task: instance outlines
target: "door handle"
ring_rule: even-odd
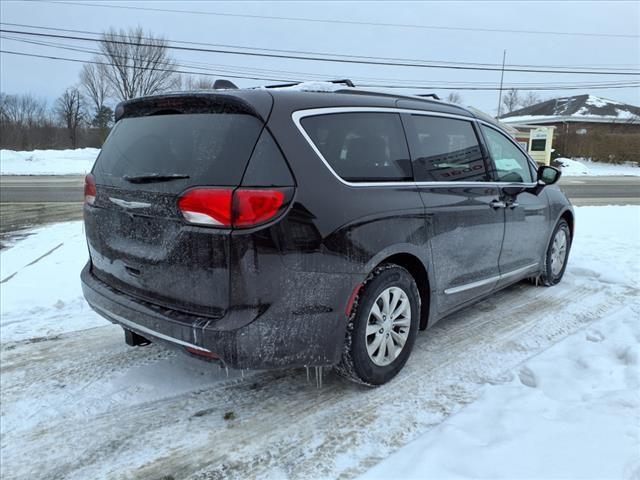
[[[501,200],[492,200],[489,204],[493,209],[504,208],[507,206],[505,202]]]
[[[513,209],[519,206],[519,203],[515,201],[511,202],[508,202],[507,206],[511,209]]]

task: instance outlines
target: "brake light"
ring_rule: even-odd
[[[94,175],[89,174],[85,176],[84,193],[84,199],[86,204],[91,205],[95,203],[97,192]]]
[[[230,227],[232,224],[232,197],[233,193],[232,189],[221,189],[208,188],[204,189],[194,189],[187,192],[179,199],[178,206],[184,218],[191,223],[215,226]]]
[[[185,192],[178,201],[178,206],[183,216],[188,222],[203,225],[222,227],[249,228],[266,222],[276,217],[285,205],[285,192],[280,189],[248,189],[240,188],[235,190],[228,188],[197,188]]]

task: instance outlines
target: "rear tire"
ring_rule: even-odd
[[[380,385],[389,381],[401,370],[408,359],[414,344],[420,321],[420,296],[414,279],[406,269],[394,264],[385,264],[375,269],[366,279],[356,299],[347,327],[346,341],[342,358],[336,369],[340,375],[354,382],[372,386]]]
[[[555,227],[550,243],[546,252],[542,274],[538,278],[538,283],[547,286],[553,286],[560,282],[566,269],[571,243],[571,232],[568,223],[562,218]]]

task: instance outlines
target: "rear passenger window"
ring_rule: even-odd
[[[301,120],[302,126],[324,158],[335,172],[345,180],[355,182],[379,182],[412,180],[411,164],[403,128],[399,115],[391,113],[338,113],[306,117]]]
[[[472,125],[469,121],[420,115],[412,115],[413,123],[415,127],[415,137],[411,139],[414,152],[414,164],[413,168],[416,181],[485,181],[489,180],[479,143]]]

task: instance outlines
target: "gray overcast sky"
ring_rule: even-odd
[[[496,29],[602,33],[632,35],[636,38],[593,36],[438,30],[434,29],[321,23],[134,10],[44,2],[1,0],[0,17],[5,22],[99,32],[108,28],[140,26],[167,39],[267,48],[371,56],[500,64],[503,48],[507,49],[507,63],[568,66],[606,66],[640,69],[640,2],[597,2],[593,1],[551,2],[232,2],[155,1],[131,2],[103,1],[96,4],[217,12],[385,23]],[[339,78],[370,77],[398,80],[448,82],[499,82],[500,72],[486,72],[343,64],[173,51],[178,62],[193,62],[311,73]],[[7,93],[33,93],[53,101],[67,86],[77,82],[80,64],[1,54],[0,88]],[[633,80],[640,81],[640,77],[595,75],[522,73],[505,72],[505,83],[571,83]],[[538,92],[544,98],[588,93],[640,106],[640,88],[604,90],[591,89]],[[1,39],[2,49],[83,59],[89,59],[89,54]],[[498,93],[494,91],[475,92],[463,91],[464,103],[495,114]],[[240,86],[256,85],[262,82],[237,80]],[[92,44],[74,44],[89,49]],[[435,91],[445,97],[448,91]]]

